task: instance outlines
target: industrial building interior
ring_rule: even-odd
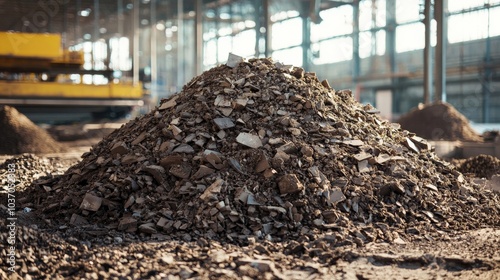
[[[499,279],[500,269],[500,0],[0,0],[0,249],[0,279]]]
[[[328,1],[293,1],[275,0],[221,1],[131,0],[107,1],[103,0],[47,1],[34,2],[21,0],[2,4],[0,30],[34,33],[56,33],[62,36],[62,49],[84,52],[83,70],[112,70],[113,77],[142,83],[155,101],[179,91],[186,82],[203,71],[225,62],[229,52],[245,57],[267,57],[317,73],[338,89],[352,89],[357,99],[364,103],[370,103],[381,109],[384,116],[393,120],[419,104],[441,99],[451,104],[474,123],[500,123],[499,67],[500,47],[500,0],[448,1],[396,0]],[[82,83],[91,84],[107,83],[108,79],[100,75],[82,75]],[[75,75],[74,82],[80,82],[80,77]]]

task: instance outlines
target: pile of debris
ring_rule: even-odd
[[[335,244],[359,244],[379,240],[403,243],[409,240],[430,238],[450,231],[478,227],[485,223],[500,224],[499,197],[468,184],[460,172],[436,157],[425,140],[401,129],[397,125],[380,119],[372,106],[359,104],[353,99],[349,90],[334,90],[324,81],[300,68],[275,63],[270,59],[252,59],[247,62],[236,60],[214,68],[191,80],[180,93],[162,102],[160,106],[148,114],[129,122],[106,137],[52,185],[36,186],[26,194],[27,200],[36,211],[54,223],[93,228],[92,232],[121,231],[139,233],[146,238],[169,238],[186,240],[214,239],[245,243],[252,239],[293,240],[290,250],[301,247],[299,242],[324,233]]]
[[[24,115],[19,112],[14,108],[9,106],[0,106],[0,129],[3,133],[0,133],[0,154],[11,154],[34,153],[38,154],[45,153],[56,153],[64,150],[63,146],[52,138],[47,132],[33,123]]]
[[[39,179],[49,180],[61,175],[63,175],[66,170],[68,165],[77,163],[77,159],[69,159],[65,160],[60,158],[55,158],[39,157],[33,154],[25,154],[13,157],[6,160],[0,164],[0,169],[3,173],[0,173],[0,182],[3,187],[7,186],[9,181],[14,180],[17,192],[26,189],[33,182]],[[8,176],[12,176],[9,180]]]
[[[491,179],[492,175],[500,174],[500,159],[490,155],[481,154],[477,156],[466,159],[459,167],[459,171],[465,174],[470,174],[478,178],[482,178]]]
[[[458,111],[450,104],[442,102],[437,102],[431,104],[419,106],[401,117],[398,121],[402,128],[428,140],[468,141],[478,142],[482,141],[481,136],[476,133],[469,124],[467,118]]]

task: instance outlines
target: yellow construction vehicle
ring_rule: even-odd
[[[41,34],[10,32],[0,32],[0,86],[0,105],[12,105],[35,121],[44,122],[67,122],[92,117],[96,118],[122,117],[135,107],[143,105],[144,93],[140,82],[135,84],[121,81],[117,82],[112,76],[113,70],[83,70],[84,61],[82,52],[65,50],[61,49],[61,36],[57,34]],[[103,84],[82,84],[82,75],[101,75],[105,77],[107,82]],[[76,76],[81,76],[77,81],[70,78]]]

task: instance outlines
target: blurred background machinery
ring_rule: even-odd
[[[112,80],[112,71],[106,70],[87,70],[82,68],[84,61],[83,51],[62,50],[61,45],[61,36],[57,34],[49,34],[10,32],[0,32],[0,41],[5,43],[0,46],[0,100],[2,104],[14,106],[19,108],[34,120],[51,123],[90,118],[103,118],[124,117],[133,106],[139,106],[143,104],[142,97],[143,92],[139,82],[135,85]],[[93,84],[85,84],[81,82],[83,75],[97,76],[101,79],[101,83]]]
[[[6,32],[22,32],[32,34],[60,34],[62,53],[48,52],[37,57],[50,57],[49,68],[41,71],[23,69],[5,70],[12,61],[28,55],[22,52],[7,60],[4,52],[1,69],[2,81],[12,79],[13,72],[18,83],[28,75],[35,75],[39,81],[30,85],[50,85],[70,81],[78,86],[63,100],[80,99],[97,98],[84,93],[86,85],[93,86],[93,91],[103,103],[117,99],[128,101],[138,99],[136,88],[141,82],[143,91],[139,95],[155,104],[161,98],[172,95],[193,77],[214,66],[225,62],[229,52],[245,57],[268,57],[315,72],[323,79],[328,79],[335,88],[351,88],[359,101],[375,105],[384,117],[394,120],[419,104],[441,100],[450,103],[469,119],[479,131],[494,128],[500,121],[500,0],[243,0],[44,0],[36,1],[20,0],[16,1],[0,1],[0,30]],[[75,52],[83,55],[83,61],[77,70],[76,63],[63,62]],[[27,49],[37,48],[22,38],[13,44],[25,45]],[[48,97],[40,86],[33,97]],[[101,85],[108,85],[109,93],[98,93]],[[35,63],[32,58],[29,63],[23,66],[33,67]],[[22,91],[15,96],[27,98]],[[118,87],[124,90],[119,94],[115,94]],[[56,44],[45,40],[45,44]]]

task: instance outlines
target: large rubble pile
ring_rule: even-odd
[[[462,173],[467,174],[471,174],[479,178],[484,178],[491,179],[492,175],[500,174],[500,159],[490,155],[481,154],[477,156],[467,159],[460,164],[459,169]]]
[[[470,141],[477,142],[482,141],[481,136],[476,133],[469,124],[468,119],[448,103],[442,102],[438,102],[421,106],[414,109],[401,117],[398,121],[402,128],[417,134],[419,136],[429,140]]]
[[[96,232],[121,231],[140,234],[145,237],[190,240],[222,240],[245,243],[252,239],[293,240],[287,251],[301,250],[300,242],[322,233],[333,244],[355,243],[359,244],[379,240],[402,243],[406,241],[430,238],[455,230],[479,227],[485,223],[500,225],[499,201],[497,196],[468,183],[461,174],[448,164],[437,158],[426,141],[378,117],[374,108],[356,103],[349,90],[333,90],[326,81],[319,81],[314,73],[307,73],[303,69],[275,63],[270,59],[252,59],[216,67],[191,80],[180,93],[162,102],[160,106],[146,115],[129,122],[106,137],[55,182],[36,185],[27,193],[26,202],[51,223],[76,226]]]
[[[30,186],[32,182],[38,180],[38,179],[49,180],[55,177],[62,175],[67,169],[68,164],[74,164],[78,161],[74,159],[49,158],[45,157],[39,157],[33,154],[23,154],[8,159],[1,163],[0,164],[0,182],[3,187],[7,187],[9,180],[9,169],[14,170],[13,174],[14,176],[14,183],[17,191],[23,190]],[[10,166],[15,166],[15,168],[10,168]]]
[[[11,154],[34,153],[40,154],[43,153],[55,153],[63,151],[63,146],[52,138],[47,132],[33,123],[24,115],[19,112],[14,108],[9,106],[0,106],[0,129],[2,133],[0,133],[0,154]]]

